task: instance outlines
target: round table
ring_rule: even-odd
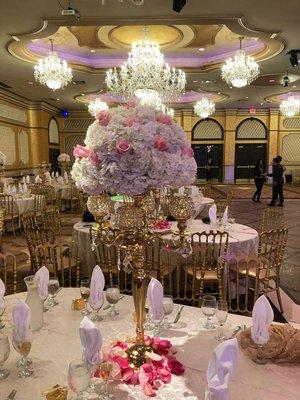
[[[200,217],[207,217],[209,208],[214,204],[214,199],[206,197],[200,196],[193,196],[192,198],[194,203],[195,211],[195,216]]]
[[[81,263],[81,271],[83,275],[91,276],[93,269],[95,265],[95,258],[91,248],[91,244],[90,229],[93,223],[81,222],[77,222],[73,227],[73,238],[75,242],[76,242],[78,246]]]
[[[51,185],[53,186],[55,190],[55,194],[57,195],[57,193],[60,189],[61,191],[61,198],[64,200],[70,200],[71,194],[71,186],[70,184],[62,183],[64,184],[56,183],[52,183]]]
[[[33,211],[34,209],[34,196],[29,196],[25,197],[14,197],[13,201],[14,207],[14,212],[20,216],[26,212]]]
[[[72,299],[80,296],[79,289],[62,289],[57,298],[59,305],[44,313],[44,327],[38,332],[33,332],[32,339],[32,348],[29,355],[33,361],[34,374],[30,378],[22,379],[17,377],[15,364],[19,356],[12,348],[5,367],[11,370],[10,376],[5,380],[1,382],[1,398],[8,395],[12,389],[17,389],[15,400],[43,400],[41,393],[57,384],[66,385],[68,364],[71,360],[81,358],[82,352],[79,336],[79,325],[82,319],[81,312],[71,310]],[[158,400],[188,399],[192,400],[203,399],[206,386],[206,371],[212,351],[218,343],[215,338],[216,332],[212,331],[208,332],[203,330],[204,316],[199,308],[185,306],[181,319],[178,324],[166,331],[161,336],[169,338],[177,351],[176,357],[185,367],[185,373],[181,376],[172,375],[172,381],[156,392]],[[231,400],[295,400],[299,398],[299,366],[270,364],[264,365],[255,364],[240,352],[237,369],[230,383]],[[118,317],[112,318],[108,317],[105,310],[100,312],[104,320],[98,323],[102,336],[103,346],[117,339],[122,339],[134,334],[134,326],[131,320],[133,309],[132,296],[127,296],[116,306],[120,313]],[[110,384],[110,390],[114,393],[116,400],[130,399],[135,400],[148,399],[142,392],[139,386],[129,386],[116,381]],[[11,310],[17,298],[25,299],[25,292],[21,294],[6,296],[7,309],[5,313],[6,325],[6,332],[11,340],[12,333]],[[237,325],[251,326],[251,318],[229,314],[224,333],[229,336]],[[171,321],[177,312],[179,305],[175,305]]]

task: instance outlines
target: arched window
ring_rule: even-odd
[[[197,122],[193,128],[192,131],[192,141],[202,141],[219,140],[223,140],[223,129],[219,122],[213,119],[209,118],[205,119],[203,119]]]
[[[244,120],[237,126],[236,131],[236,140],[266,140],[267,138],[267,133],[268,131],[266,125],[260,120],[256,118],[248,118]]]
[[[59,144],[59,131],[57,122],[55,118],[53,117],[52,116],[49,122],[48,132],[49,144]]]

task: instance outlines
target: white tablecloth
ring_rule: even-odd
[[[25,379],[17,378],[15,363],[19,356],[12,348],[10,356],[4,366],[12,371],[10,376],[0,384],[1,399],[13,389],[17,389],[15,400],[42,400],[41,392],[57,384],[67,385],[67,376],[68,364],[71,360],[81,358],[81,348],[79,336],[79,325],[82,317],[80,312],[71,310],[71,302],[73,298],[81,296],[79,289],[65,289],[58,294],[59,305],[44,314],[44,327],[38,332],[33,332],[32,348],[30,354],[33,361],[34,375]],[[170,339],[178,351],[176,357],[185,367],[185,373],[181,376],[172,375],[172,382],[157,391],[156,400],[203,400],[206,384],[206,371],[209,359],[213,350],[218,343],[215,339],[216,331],[207,332],[202,329],[204,318],[200,309],[186,306],[183,311],[181,320],[175,327],[167,331],[162,335]],[[230,386],[231,400],[299,400],[299,381],[300,367],[291,365],[257,365],[240,352],[237,369]],[[108,317],[105,311],[100,312],[104,319],[98,325],[101,330],[104,344],[108,344],[117,339],[122,339],[134,334],[134,327],[131,318],[133,310],[133,302],[131,296],[127,296],[117,305],[120,315],[115,318]],[[109,385],[117,400],[131,399],[136,400],[149,398],[144,396],[139,386],[134,387],[115,382]],[[226,325],[225,333],[229,336],[237,325],[251,326],[251,318],[234,315],[229,315]],[[10,338],[12,334],[11,315],[11,308],[17,298],[24,298],[25,294],[6,296],[7,309],[4,318],[9,320],[6,330]],[[175,306],[173,318],[179,307]]]
[[[62,192],[62,199],[65,200],[70,200],[71,194],[71,188],[70,184],[60,184],[56,182],[55,183],[51,183],[51,185],[55,188],[55,192],[57,196],[57,193],[60,189]]]
[[[26,212],[30,212],[34,211],[34,196],[28,196],[30,197],[20,198],[14,198],[14,213],[19,214],[19,216],[20,216]]]
[[[195,211],[195,217],[207,217],[209,208],[214,204],[214,199],[206,197],[205,197],[196,196],[192,197],[194,203]]]
[[[81,222],[77,222],[73,227],[73,238],[75,242],[76,242],[78,246],[81,263],[81,270],[83,275],[91,276],[93,269],[95,265],[95,258],[91,248],[90,229],[92,225],[91,223]]]

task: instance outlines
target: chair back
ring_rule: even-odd
[[[269,207],[265,209],[264,209],[262,221],[262,225],[261,232],[268,231],[275,229],[279,229],[284,227],[284,214],[282,208],[278,207]]]
[[[0,208],[4,209],[5,213],[5,217],[13,218],[14,210],[14,203],[13,196],[11,195],[4,194],[0,194]]]
[[[222,216],[227,206],[229,211],[230,210],[232,201],[232,193],[233,192],[229,191],[225,199],[223,198],[217,198],[215,199],[215,203],[217,207],[217,212],[218,216]]]
[[[41,226],[41,221],[38,221],[36,214],[33,212],[27,212],[23,214],[21,219],[23,228],[25,230],[32,229],[32,230],[36,229]]]
[[[287,228],[278,228],[280,229],[275,229],[261,233],[259,239],[258,251],[258,255],[259,259],[264,259],[268,261],[269,268],[276,269],[274,270],[279,271],[281,267],[285,249],[286,247],[288,232]]]
[[[17,274],[17,263],[16,256],[13,254],[8,252],[4,254],[0,252],[0,277],[2,280],[5,286],[6,290],[6,294],[13,294],[17,292],[17,283],[18,279]]]
[[[42,211],[45,205],[45,197],[44,195],[39,193],[35,193],[34,196],[34,212],[37,214],[41,214]]]
[[[25,236],[29,251],[29,252],[31,259],[32,264],[32,268],[34,271],[37,269],[37,265],[35,263],[36,260],[35,255],[35,251],[37,246],[42,245],[49,242],[49,243],[54,244],[55,240],[55,235],[52,229],[47,228],[47,229],[40,227],[34,229],[32,228],[24,229]]]
[[[60,235],[61,233],[61,219],[59,210],[57,206],[55,206],[47,205],[43,210],[41,216],[42,225],[45,230],[52,229],[53,231],[56,235]]]
[[[203,197],[208,197],[209,199],[212,195],[212,190],[211,185],[205,184],[207,185],[199,185],[201,186],[197,185],[197,186],[200,192],[202,193]]]

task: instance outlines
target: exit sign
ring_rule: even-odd
[[[254,108],[249,108],[249,114],[255,114],[256,113],[256,109]]]

